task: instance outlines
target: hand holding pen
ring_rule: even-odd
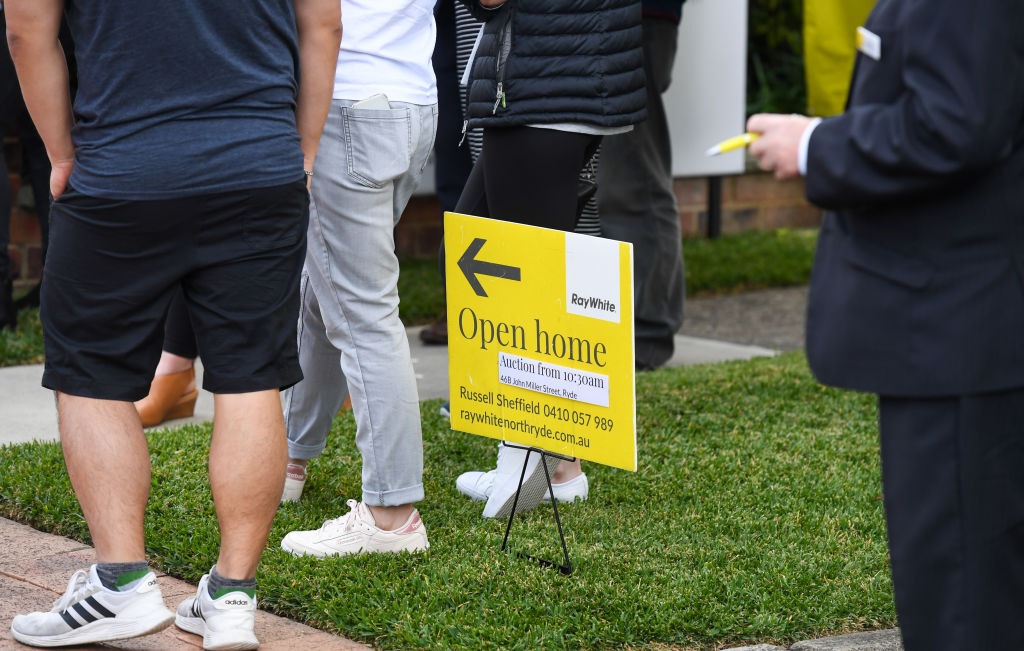
[[[747,132],[721,142],[706,151],[706,156],[712,156],[749,146],[750,154],[757,159],[762,169],[774,172],[776,178],[781,180],[799,176],[799,152],[801,139],[806,129],[811,122],[811,118],[802,115],[756,114],[747,121]]]

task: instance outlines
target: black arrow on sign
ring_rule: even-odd
[[[516,281],[520,281],[520,268],[477,260],[476,256],[487,241],[481,238],[475,238],[458,261],[458,266],[477,295],[484,297],[488,296],[476,275],[492,276]]]

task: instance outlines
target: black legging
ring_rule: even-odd
[[[599,136],[532,127],[484,128],[482,153],[470,174],[455,212],[566,231],[573,231],[579,212],[579,173],[602,141]]]
[[[183,290],[179,287],[170,304],[165,322],[165,334],[163,350],[178,356],[190,359],[198,358],[198,353],[195,335],[184,301]]]
[[[601,136],[530,127],[484,128],[482,151],[466,183],[455,212],[565,231],[573,231],[583,207],[580,196],[579,174],[600,145]],[[443,241],[439,253],[442,287],[446,287],[445,250]]]

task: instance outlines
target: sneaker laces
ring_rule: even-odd
[[[72,575],[65,592],[61,597],[54,602],[51,612],[62,612],[85,596],[87,596],[89,584],[89,576],[87,570],[78,570]]]
[[[350,509],[348,513],[338,518],[328,520],[321,526],[320,531],[325,531],[339,526],[343,532],[350,532],[360,520],[364,521],[375,526],[375,522],[371,514],[366,506],[360,502],[354,499],[350,499],[345,502]]]

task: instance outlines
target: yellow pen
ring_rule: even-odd
[[[723,141],[708,149],[704,154],[709,157],[732,151],[747,146],[759,138],[761,134],[749,132],[733,137]]]

